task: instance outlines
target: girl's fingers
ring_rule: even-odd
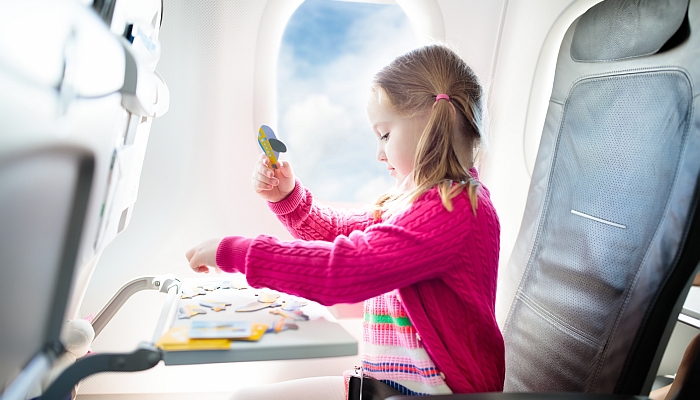
[[[260,162],[255,165],[252,178],[252,185],[256,191],[261,192],[259,191],[270,190],[274,187],[279,185],[280,183],[279,179],[275,177],[275,176],[272,170],[266,167]]]
[[[252,177],[253,181],[258,181],[266,184],[275,186],[279,184],[279,179],[272,177],[272,178],[256,173],[254,173]]]
[[[293,183],[289,178],[294,176],[290,164],[278,159],[278,169],[273,170],[269,167],[270,163],[266,155],[262,152],[254,167],[251,181],[254,191],[270,201],[279,201],[279,199],[275,200],[270,200],[274,197],[278,197],[274,189],[280,188],[280,185],[286,187]]]
[[[270,177],[268,178],[273,178],[274,176],[274,171],[261,163],[257,163],[254,169],[254,172],[263,176]]]
[[[265,153],[261,153],[259,162],[265,167],[269,169],[271,169],[270,165],[270,161],[266,154]]]
[[[259,191],[266,190],[271,190],[274,186],[271,184],[262,181],[253,176],[252,180],[254,189]]]

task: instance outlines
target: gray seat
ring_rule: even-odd
[[[659,363],[700,258],[700,219],[697,211],[700,170],[700,88],[700,0],[608,0],[595,5],[570,26],[561,44],[553,88],[521,227],[510,263],[501,275],[524,271],[516,292],[504,294],[514,299],[503,330],[506,347],[506,381],[505,394],[438,396],[445,399],[538,398],[561,398],[551,392],[587,393],[572,398],[595,398],[591,393],[617,395],[622,398],[649,393]],[[685,398],[700,398],[697,387],[688,386],[681,394]],[[700,382],[700,356],[690,381]]]
[[[700,80],[700,1],[674,0],[669,2],[608,0],[596,5],[574,22],[564,37],[559,54],[552,93],[528,197],[526,210],[512,261],[527,265],[503,330],[506,343],[506,391],[563,391],[638,394],[649,391],[661,356],[699,260],[697,251],[685,243],[698,243],[688,235],[695,214],[700,163],[700,107],[695,100]]]
[[[24,399],[27,392],[53,366],[54,362],[65,350],[60,340],[60,333],[65,321],[66,307],[75,270],[94,173],[94,156],[90,151],[70,145],[49,145],[18,150],[0,150],[0,288],[0,321],[12,321],[0,325],[0,388],[0,400]],[[65,370],[42,394],[41,399],[64,399],[81,379],[96,373],[108,371],[140,371],[154,367],[161,359],[160,351],[147,344],[142,344],[132,353],[104,353],[82,358]]]
[[[24,391],[52,365],[54,359],[65,350],[58,339],[63,325],[71,281],[74,273],[84,218],[92,181],[94,162],[92,154],[80,148],[63,146],[41,148],[14,152],[0,152],[0,256],[0,317],[0,352],[2,359],[0,366],[0,383],[4,389],[6,382],[13,382],[4,396],[10,399]],[[23,369],[23,374],[17,375]]]

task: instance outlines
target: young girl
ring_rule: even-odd
[[[499,222],[487,190],[479,183],[473,160],[482,132],[482,89],[472,69],[452,51],[442,45],[430,45],[400,56],[376,75],[367,109],[370,123],[378,141],[377,160],[386,164],[390,174],[397,182],[397,191],[379,198],[374,211],[344,213],[317,203],[310,192],[295,178],[289,163],[280,162],[278,169],[270,169],[264,154],[254,168],[253,186],[296,239],[288,243],[264,234],[255,238],[235,236],[207,241],[186,253],[191,268],[198,272],[208,272],[207,266],[244,274],[252,287],[266,287],[310,299],[325,305],[365,301],[363,373],[411,395],[502,391],[504,378],[504,345],[494,314],[499,244]],[[343,377],[325,377],[279,383],[241,391],[233,398],[346,398]]]

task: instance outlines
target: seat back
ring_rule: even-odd
[[[563,40],[558,57],[552,93],[527,200],[526,211],[511,260],[501,275],[524,271],[503,329],[506,346],[506,391],[565,391],[636,394],[648,391],[680,306],[698,262],[698,181],[700,169],[700,107],[697,100],[700,65],[700,0],[606,0],[588,10],[571,25]]]
[[[14,152],[0,151],[0,306],[0,391],[36,356],[47,351],[48,363],[63,350],[58,339],[64,322],[66,305],[75,267],[83,222],[93,175],[93,158],[90,153],[75,147],[56,146]]]

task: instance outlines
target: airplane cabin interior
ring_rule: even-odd
[[[340,210],[365,209],[397,184],[387,171],[367,116],[367,100],[375,73],[404,53],[435,44],[449,48],[472,69],[483,89],[482,136],[475,162],[479,182],[488,189],[500,227],[495,294],[489,310],[503,337],[505,372],[502,390],[434,395],[436,399],[475,400],[700,399],[700,53],[700,0],[1,0],[0,11],[0,400],[228,399],[237,389],[312,377],[341,376],[365,363],[368,324],[375,323],[361,302],[326,304],[288,292],[250,284],[244,274],[211,269],[201,274],[190,268],[188,251],[205,240],[233,235],[291,242],[299,238],[251,186],[251,172],[262,159],[275,174],[290,166],[317,202]],[[407,400],[411,396],[368,393],[345,386],[348,398]],[[455,324],[447,328],[459,335],[466,327]],[[410,316],[392,319],[412,327]],[[438,373],[449,387],[456,378]],[[337,239],[317,246],[339,246]]]

